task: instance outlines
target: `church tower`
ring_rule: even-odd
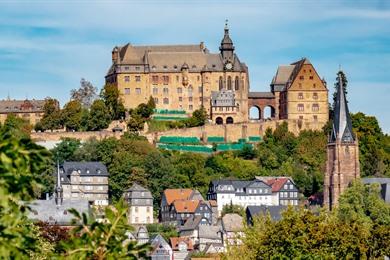
[[[220,50],[223,60],[224,64],[233,64],[234,60],[234,47],[233,42],[229,35],[229,30],[228,25],[226,20],[224,31],[224,36],[221,42]]]
[[[338,204],[339,197],[352,181],[360,177],[359,152],[358,142],[352,130],[352,125],[347,102],[343,86],[342,72],[339,71],[336,84],[337,88],[337,92],[332,133],[328,141],[327,150],[327,162],[324,180],[324,206],[328,207],[331,211]]]

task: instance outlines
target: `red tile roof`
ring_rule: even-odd
[[[165,197],[168,205],[172,204],[175,200],[188,200],[190,197],[193,191],[192,189],[166,189],[164,192]]]
[[[194,213],[198,206],[200,202],[199,200],[175,200],[173,203],[174,206],[177,213]]]
[[[272,187],[272,192],[278,192],[289,179],[287,178],[274,178],[276,179],[271,179],[266,181],[266,183]]]
[[[215,200],[209,200],[210,206],[215,207],[217,206],[217,201]]]
[[[189,250],[193,250],[194,248],[191,239],[188,237],[172,237],[170,239],[170,243],[173,251],[174,250],[178,250],[179,243],[182,242],[186,243],[187,245],[187,249]]]

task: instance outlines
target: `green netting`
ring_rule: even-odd
[[[154,109],[154,113],[159,114],[186,114],[186,111],[182,110],[176,110],[160,109]]]
[[[223,144],[217,144],[217,151],[221,151],[238,150],[242,150],[244,146],[251,145],[249,146],[253,146],[251,144],[241,143],[227,143]]]
[[[262,140],[261,136],[249,136],[249,141],[252,142],[260,142]]]
[[[237,142],[241,143],[245,143],[247,141],[246,138],[241,138],[237,140],[239,141]]]
[[[187,117],[183,117],[167,116],[153,116],[153,119],[159,121],[168,121],[183,120],[187,119]]]
[[[195,137],[188,137],[170,136],[161,136],[159,142],[164,143],[184,144],[196,144],[200,143],[200,142],[199,138]]]
[[[207,142],[210,143],[224,142],[224,137],[218,136],[210,136],[208,137],[207,138]]]
[[[165,144],[158,144],[158,147],[163,149],[179,151],[194,152],[208,153],[212,153],[213,152],[212,148],[206,146],[198,145],[194,146],[186,145]]]

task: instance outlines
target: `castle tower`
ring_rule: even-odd
[[[233,42],[231,39],[229,35],[229,30],[227,22],[227,19],[226,21],[224,31],[224,36],[221,42],[220,51],[222,55],[224,63],[226,64],[229,63],[233,64],[234,54],[234,47]],[[228,69],[230,69],[229,66]]]
[[[339,197],[352,181],[360,177],[359,152],[358,141],[352,131],[352,125],[347,102],[343,87],[342,72],[339,70],[336,86],[337,84],[337,95],[334,114],[333,129],[327,145],[327,162],[324,180],[324,206],[328,207],[331,211],[338,204]]]

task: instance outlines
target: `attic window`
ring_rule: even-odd
[[[129,70],[129,66],[125,66],[124,68],[127,72]]]
[[[214,64],[212,64],[212,67],[215,68],[217,66]]]
[[[178,68],[177,65],[174,65],[173,68],[176,69]]]
[[[86,172],[88,175],[90,173],[89,169],[87,169]]]
[[[99,169],[97,169],[97,173],[100,174],[101,172],[101,170]]]
[[[156,66],[152,66],[152,70],[155,70],[156,68]]]
[[[135,68],[136,71],[139,71],[140,69],[139,65],[138,67],[137,65]]]
[[[79,168],[77,171],[80,175],[81,171]]]
[[[168,65],[165,65],[163,67],[165,71],[168,67],[166,66]]]
[[[196,65],[194,65],[193,64],[192,69],[196,69]]]

